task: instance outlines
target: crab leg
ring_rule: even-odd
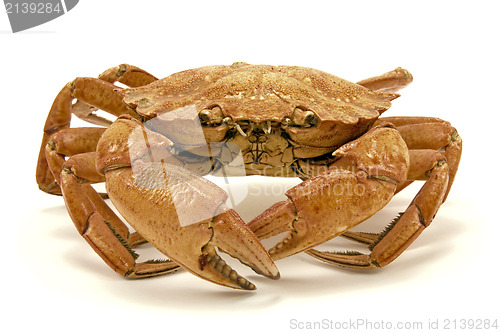
[[[98,174],[95,168],[95,153],[84,153],[72,157],[65,163],[61,176],[61,185],[67,209],[78,231],[94,250],[113,270],[122,275],[132,278],[140,278],[166,274],[176,270],[180,267],[170,260],[148,261],[141,263],[135,263],[138,256],[131,248],[133,245],[128,228],[110,208],[92,187],[88,179],[95,179],[103,176]]]
[[[348,253],[326,253],[315,250],[308,251],[313,257],[341,266],[364,268],[368,269],[386,265],[399,256],[431,222],[440,205],[444,202],[450,190],[459,165],[462,147],[462,141],[456,130],[447,122],[437,118],[419,117],[392,117],[390,118],[380,118],[381,122],[388,121],[394,124],[409,148],[410,164],[407,181],[398,185],[397,192],[415,180],[425,180],[426,182],[405,213],[398,217],[381,233],[352,232],[348,230],[341,235],[344,237],[368,245],[372,252],[369,256],[356,252]],[[393,239],[398,239],[395,243]]]
[[[457,131],[449,122],[437,118],[425,117],[385,117],[378,120],[382,122],[387,121],[395,125],[397,129],[405,141],[410,150],[431,149],[438,151],[442,151],[449,167],[449,179],[447,192],[444,199],[445,200],[450,190],[455,178],[458,168],[461,156],[462,148],[462,140]],[[402,185],[398,190],[399,191],[415,179],[408,176],[409,181]],[[416,158],[413,163],[417,163]]]
[[[108,69],[98,76],[98,79],[111,83],[118,82],[122,83],[129,87],[138,87],[146,85],[153,82],[157,80],[157,78],[144,70],[135,66],[127,64],[120,64],[119,66],[113,67]]]
[[[98,76],[98,80],[112,84],[116,82],[119,82],[129,87],[136,87],[146,85],[157,80],[157,78],[145,71],[137,67],[125,64],[121,64],[121,65],[108,69]],[[71,106],[71,112],[80,118],[94,124],[104,126],[109,126],[112,122],[93,113],[98,110],[98,106],[91,103],[87,103],[83,100],[78,100]]]
[[[411,73],[405,69],[399,67],[394,70],[378,76],[369,78],[356,83],[374,91],[391,92],[395,92],[408,86],[413,80]]]
[[[379,126],[372,129],[361,137],[339,148],[334,154],[338,159],[329,170],[308,179],[287,192],[288,199],[274,205],[250,222],[249,226],[260,239],[265,238],[287,231],[285,239],[269,250],[273,259],[279,259],[309,249],[338,235],[367,219],[385,206],[392,197],[398,183],[405,180],[409,163],[406,145],[395,129],[391,127]]]
[[[122,65],[108,69],[99,76],[100,77],[90,84],[87,79],[78,79],[65,85],[61,90],[53,102],[44,127],[44,132],[38,158],[36,174],[36,179],[40,189],[48,193],[60,195],[61,191],[47,162],[46,153],[46,146],[53,134],[63,129],[70,127],[71,115],[72,113],[85,120],[98,125],[108,126],[112,123],[109,120],[99,117],[92,113],[98,105],[105,104],[101,99],[108,97],[106,95],[112,96],[117,94],[109,90],[119,89],[121,88],[111,85],[107,85],[117,81],[129,86],[134,87],[150,83],[156,80],[154,76],[136,67],[123,64]],[[107,91],[107,94],[100,93],[95,96],[89,93],[99,87],[100,81]],[[82,97],[85,100],[78,100],[73,104],[73,99]],[[113,114],[118,115],[117,110],[108,110]],[[80,88],[77,92],[75,97],[74,90]],[[123,105],[118,107],[123,110]],[[126,109],[126,113],[131,112]],[[115,104],[117,104],[115,95]]]
[[[438,161],[445,159],[448,165],[449,174],[448,179],[448,187],[443,202],[445,201],[453,183],[459,165],[462,147],[462,141],[456,130],[447,122],[437,118],[425,117],[387,117],[379,119],[380,123],[388,121],[395,125],[410,149],[410,168],[408,174],[407,181],[399,184],[396,192],[400,191],[410,184],[415,180],[428,180],[433,168]],[[382,237],[380,233],[355,232],[347,231],[340,236],[371,246]]]
[[[46,123],[38,160],[37,171],[37,181],[40,189],[51,194],[60,194],[60,190],[50,169],[47,163],[46,150],[46,146],[53,134],[61,130],[69,127],[71,115],[70,111],[72,100],[76,98],[98,107],[112,114],[119,115],[123,113],[129,114],[133,114],[133,111],[127,108],[121,100],[120,94],[116,91],[117,87],[109,83],[97,79],[87,78],[77,78],[73,82],[66,85],[61,91],[54,102],[48,117]]]
[[[370,255],[357,252],[342,253],[338,252],[323,252],[313,249],[306,252],[312,256],[326,262],[340,266],[353,268],[370,269],[382,267],[390,263],[402,253],[421,233],[431,223],[443,200],[448,187],[448,179],[449,169],[446,161],[441,154],[432,150],[410,151],[411,160],[424,157],[425,163],[417,162],[410,167],[409,173],[418,178],[428,178],[425,183],[405,212],[399,216],[382,232],[377,234],[357,232],[346,232],[341,236],[366,244],[371,251]],[[430,161],[434,162],[431,168],[426,170],[425,165]]]
[[[428,180],[430,173],[438,161],[445,159],[445,156],[441,153],[437,151],[428,149],[409,150],[410,161],[410,165],[408,173],[408,181],[402,184],[408,184],[416,180]],[[379,240],[381,233],[357,232],[347,231],[340,235],[343,237],[363,244],[370,245]],[[400,185],[398,185],[398,190],[400,189]]]
[[[58,94],[53,103],[46,121],[44,128],[44,132],[38,158],[36,173],[36,180],[39,187],[42,191],[52,194],[61,194],[61,191],[53,176],[46,159],[46,146],[52,134],[53,134],[65,128],[69,128],[71,117],[70,108],[73,99],[70,88],[67,84]]]
[[[94,127],[89,127],[87,128],[67,128],[63,129],[51,136],[47,144],[45,153],[48,166],[57,184],[60,184],[60,175],[67,157],[88,152],[95,152],[98,141],[105,129],[106,128]],[[104,181],[102,175],[96,174],[98,178],[94,178],[92,182],[100,182]]]

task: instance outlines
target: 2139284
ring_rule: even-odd
[[[65,11],[62,7],[61,2],[55,4],[48,2],[47,3],[41,2],[34,2],[12,3],[9,2],[5,3],[6,13],[9,14],[29,14],[27,13],[36,14],[43,14],[60,13]]]
[[[450,330],[498,330],[499,328],[498,319],[443,319],[443,329]]]

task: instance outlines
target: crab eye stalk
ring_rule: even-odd
[[[311,127],[316,126],[318,122],[318,118],[314,112],[298,107],[296,107],[293,112],[291,117],[291,121],[293,125],[302,127],[307,128]]]
[[[284,128],[288,127],[292,125],[292,122],[290,118],[288,117],[284,117],[281,122],[281,124],[280,124],[282,128]]]
[[[200,121],[203,126],[216,126],[220,125],[223,121],[224,114],[223,116],[222,110],[220,106],[214,106],[211,108],[202,110],[199,114]]]

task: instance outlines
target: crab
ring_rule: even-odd
[[[40,189],[48,193],[63,196],[68,211],[78,231],[94,250],[114,271],[128,278],[141,278],[167,274],[181,267],[201,278],[217,284],[238,289],[253,290],[256,286],[232,269],[216,251],[222,251],[249,266],[257,273],[273,279],[280,277],[275,261],[303,251],[324,262],[341,267],[368,269],[383,267],[400,255],[431,222],[447,196],[456,174],[463,144],[455,128],[444,120],[428,117],[379,117],[399,95],[397,91],[412,82],[412,76],[406,69],[399,68],[381,75],[353,83],[322,71],[305,67],[258,65],[235,63],[228,66],[208,66],[184,71],[159,79],[139,68],[125,64],[108,69],[96,78],[80,77],[65,85],[55,99],[46,121],[38,162],[36,177]],[[286,199],[270,206],[247,224],[227,203],[228,194],[205,175],[227,176],[250,175],[299,178],[303,181],[286,192]],[[407,209],[379,233],[349,231],[386,206],[393,196],[415,180],[425,181]],[[313,248],[339,235],[368,246],[369,253],[320,251]],[[149,242],[169,259],[138,262],[134,247]],[[97,126],[70,128],[71,114]],[[261,240],[281,234],[285,236],[267,251]],[[105,182],[106,193],[98,193],[92,184]],[[116,117],[113,121],[97,115],[98,109]],[[108,197],[121,217],[108,205]]]

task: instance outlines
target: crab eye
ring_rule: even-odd
[[[293,125],[302,127],[306,128],[315,126],[318,122],[318,118],[314,112],[298,107],[296,107],[293,112],[291,116],[291,120]]]
[[[221,124],[223,120],[224,114],[223,116],[222,110],[220,106],[217,105],[205,110],[200,111],[199,115],[200,121],[203,126],[217,126]]]

